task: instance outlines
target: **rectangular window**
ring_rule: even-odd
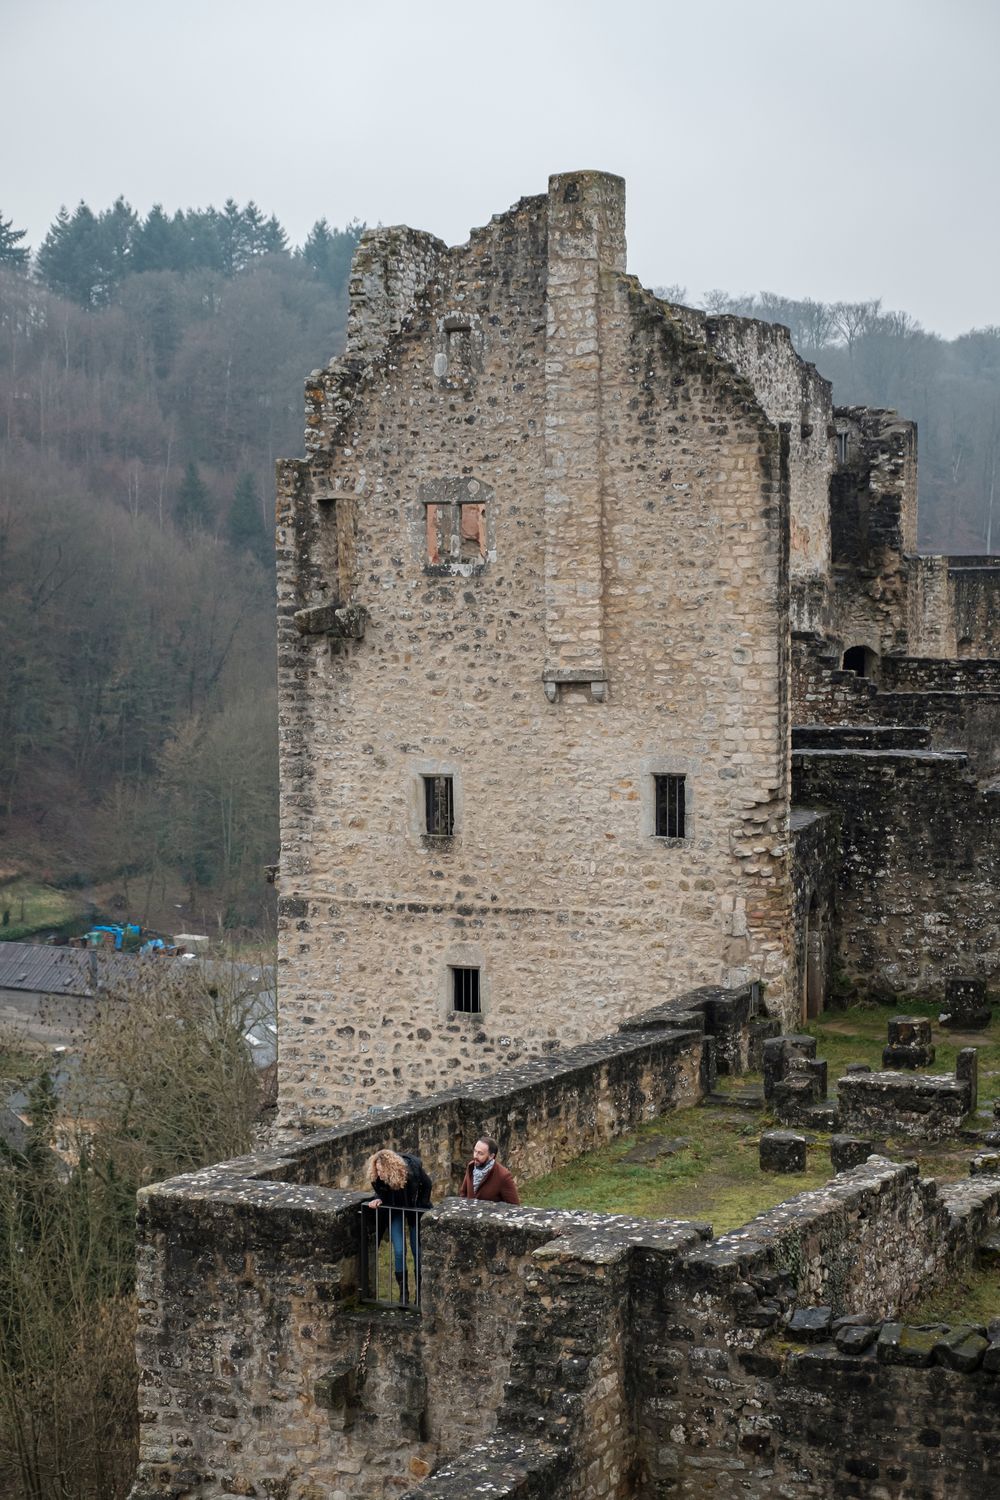
[[[456,1013],[469,1014],[481,1014],[480,983],[480,972],[478,968],[453,967],[452,971],[453,977],[453,1009]]]
[[[655,792],[655,834],[660,837],[685,838],[685,775],[659,774],[654,776]]]
[[[454,832],[454,803],[453,778],[449,775],[429,775],[423,777],[425,796],[425,830],[428,835],[439,837],[451,837]]]
[[[838,432],[836,436],[837,460],[838,464],[843,465],[847,464],[849,451],[849,434],[846,432]]]

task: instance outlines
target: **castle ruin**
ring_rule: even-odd
[[[942,1188],[878,1154],[736,1232],[713,1239],[708,1225],[448,1203],[427,1220],[422,1311],[377,1317],[355,1298],[359,1171],[375,1144],[419,1145],[441,1191],[474,1132],[492,1129],[519,1173],[547,1170],[711,1089],[714,1073],[760,1065],[765,1046],[847,993],[943,998],[950,982],[996,985],[1000,569],[991,561],[918,555],[916,428],[893,412],[833,407],[829,385],[796,354],[784,328],[665,304],[625,272],[624,183],[607,173],[561,173],[456,248],[406,228],[368,231],[355,257],[346,353],[306,382],[306,459],[280,464],[277,509],[282,836],[279,888],[280,1121],[285,1128],[323,1127],[300,1142],[150,1189],[142,1199],[141,1351],[144,1437],[136,1500],[252,1495],[284,1500],[362,1500],[424,1482],[413,1497],[742,1495],[964,1497],[996,1448],[1000,1366],[910,1358],[903,1334],[846,1352],[776,1348],[773,1330],[798,1314],[825,1336],[833,1313],[895,1326],[920,1289],[952,1277],[1000,1215],[1000,1175]],[[470,1285],[480,1315],[469,1329],[449,1292]],[[857,1451],[845,1457],[839,1403],[851,1406]],[[975,1093],[959,1078],[950,1089],[960,1115]]]

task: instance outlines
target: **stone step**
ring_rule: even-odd
[[[705,1096],[702,1103],[710,1107],[736,1109],[759,1112],[764,1110],[765,1104],[763,1091],[748,1088],[726,1093],[713,1091]]]

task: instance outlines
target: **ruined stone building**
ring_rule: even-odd
[[[281,1098],[285,1119],[324,1120],[416,1095],[608,1032],[621,1020],[695,985],[762,982],[767,1011],[788,1021],[821,1005],[835,971],[866,986],[933,993],[949,970],[993,974],[999,941],[992,910],[993,736],[1000,668],[991,663],[1000,572],[974,562],[917,556],[916,431],[892,412],[833,409],[829,385],[795,353],[785,328],[666,305],[626,273],[623,181],[592,172],[561,175],[453,250],[426,234],[399,228],[368,232],[355,257],[347,353],[307,381],[307,459],[280,465],[278,504],[281,780]],[[840,811],[840,821],[792,812],[794,801]],[[865,724],[848,744],[817,725]]]
[[[279,465],[278,541],[281,810],[279,1010],[281,1124],[289,1127],[271,1149],[146,1189],[140,1196],[139,1329],[141,1460],[132,1500],[388,1500],[659,1500],[666,1498],[977,1500],[1000,1489],[1000,1338],[969,1327],[915,1337],[906,1310],[966,1273],[991,1234],[1000,1259],[1000,1154],[982,1158],[966,1181],[941,1184],[870,1149],[893,1108],[909,1135],[950,1133],[977,1108],[976,1053],[968,1047],[948,1077],[856,1074],[820,1112],[856,1132],[828,1182],[716,1238],[709,1224],[459,1201],[454,1195],[473,1141],[490,1133],[521,1180],[551,1171],[673,1109],[711,1099],[716,1075],[756,1067],[790,1112],[826,1071],[795,1027],[846,995],[925,998],[996,985],[1000,570],[991,559],[918,556],[916,429],[894,412],[833,408],[830,388],[775,326],[666,305],[626,273],[622,180],[594,172],[559,175],[455,249],[407,228],[367,232],[355,258],[346,354],[307,380],[307,458]],[[421,1152],[439,1205],[422,1219],[420,1308],[372,1305],[358,1248],[365,1160],[380,1145]]]

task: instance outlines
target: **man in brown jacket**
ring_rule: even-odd
[[[460,1190],[460,1197],[492,1202],[500,1201],[516,1205],[520,1202],[515,1181],[511,1173],[496,1160],[498,1146],[495,1140],[483,1136],[475,1144],[472,1160],[468,1163]]]

